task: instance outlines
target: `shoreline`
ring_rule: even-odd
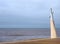
[[[0,44],[60,44],[60,38],[52,38],[54,39],[49,38],[45,38],[39,39],[41,38],[35,38],[37,39],[32,39],[28,40],[18,41],[6,42],[0,42]]]

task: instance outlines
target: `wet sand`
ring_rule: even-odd
[[[1,44],[60,44],[60,38],[48,39],[50,38],[42,39],[38,38],[40,39],[36,39],[26,40],[13,42],[6,42],[0,43]]]

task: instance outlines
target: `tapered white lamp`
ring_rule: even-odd
[[[52,8],[49,9],[51,10],[50,17],[50,24],[51,34],[51,38],[57,38],[56,31],[55,25],[54,21],[53,14]]]

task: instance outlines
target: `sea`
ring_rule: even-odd
[[[14,41],[16,41],[19,40],[17,41],[21,40],[25,40],[38,38],[50,38],[50,29],[48,28],[0,28],[0,42],[7,42],[11,41],[9,42]],[[60,28],[56,28],[57,36],[58,37],[60,37]]]

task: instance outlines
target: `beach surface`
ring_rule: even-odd
[[[16,41],[12,42],[14,41],[10,42],[0,42],[0,44],[60,44],[60,38],[53,38],[55,39],[46,38],[42,39],[39,38],[37,39],[26,40],[20,41]]]

